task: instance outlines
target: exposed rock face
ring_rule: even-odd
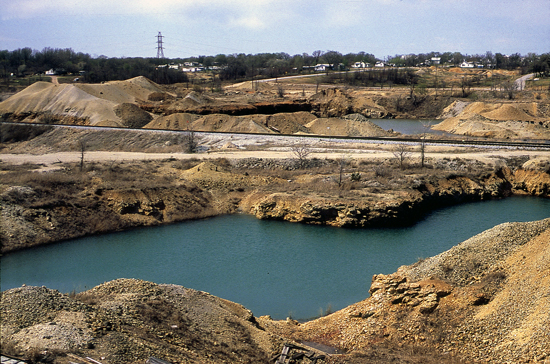
[[[126,229],[137,226],[149,226],[189,219],[206,217],[216,215],[222,212],[213,206],[211,195],[195,187],[182,186],[178,188],[154,188],[111,190],[98,189],[82,196],[66,196],[60,191],[59,195],[49,196],[43,191],[26,187],[10,187],[0,195],[2,214],[0,237],[3,252],[29,247],[90,234]]]
[[[513,173],[508,169],[502,169],[476,182],[468,177],[458,176],[452,176],[428,182],[420,183],[415,187],[416,191],[403,192],[399,194],[389,195],[374,200],[368,199],[361,201],[337,201],[320,198],[301,197],[285,193],[251,196],[242,204],[242,208],[261,219],[272,219],[313,224],[321,224],[342,227],[359,227],[409,224],[422,217],[422,212],[430,210],[436,207],[445,206],[467,201],[472,201],[509,196],[514,193],[541,196],[548,196],[550,175],[546,173],[527,171],[520,169]]]
[[[277,193],[259,197],[259,201],[250,206],[249,212],[261,219],[273,219],[312,224],[320,224],[341,227],[363,227],[375,225],[390,225],[402,223],[406,223],[414,206],[417,201],[404,200],[373,204],[369,201],[361,202],[342,202],[331,200],[306,198],[302,198],[288,194]]]
[[[418,307],[419,312],[425,314],[432,313],[439,304],[439,299],[450,294],[453,287],[439,280],[427,280],[419,283],[413,282],[408,278],[399,274],[385,275],[374,275],[369,292],[371,296],[380,295],[392,296],[391,301],[392,304],[404,304],[411,307]]]
[[[261,219],[273,219],[294,222],[342,227],[401,226],[413,223],[422,217],[423,213],[435,208],[463,202],[503,197],[513,194],[525,194],[548,197],[550,189],[550,176],[547,172],[519,169],[513,173],[505,168],[476,180],[462,176],[451,176],[419,182],[409,189],[372,194],[360,199],[335,198],[284,192],[270,193],[268,186],[288,183],[280,178],[253,176],[230,173],[211,163],[203,163],[193,168],[180,173],[180,178],[187,182],[176,187],[153,187],[108,189],[92,188],[82,192],[14,186],[6,189],[0,194],[2,213],[0,236],[3,252],[91,234],[120,230],[138,226],[148,226],[235,212],[239,210],[249,213]]]
[[[361,114],[369,118],[383,118],[389,116],[385,108],[379,105],[370,98],[360,97],[355,97],[345,91],[336,88],[333,88],[320,91],[309,99],[312,110],[319,118],[326,118],[341,117],[350,114],[356,113]]]

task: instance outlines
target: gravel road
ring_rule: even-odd
[[[85,161],[90,162],[160,160],[169,158],[180,159],[189,159],[193,158],[206,159],[213,159],[220,158],[235,159],[256,158],[275,159],[296,158],[290,148],[280,147],[281,151],[255,151],[231,150],[192,154],[178,153],[159,153],[125,152],[91,151],[85,153]],[[466,159],[478,160],[487,163],[493,163],[496,159],[526,156],[533,158],[545,157],[550,159],[550,152],[544,151],[509,150],[486,150],[477,152],[467,151],[462,152],[454,148],[447,151],[440,147],[434,147],[435,151],[426,153],[427,158],[439,159],[460,157]],[[76,152],[61,152],[45,154],[0,154],[0,159],[3,163],[14,164],[42,164],[46,167],[54,167],[58,164],[76,162],[80,161],[81,153]],[[394,158],[393,152],[389,150],[365,149],[346,149],[341,151],[329,150],[319,150],[310,154],[310,158],[320,158],[337,159],[343,156],[358,159],[387,159]]]

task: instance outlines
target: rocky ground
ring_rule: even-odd
[[[239,305],[210,295],[206,293],[172,285],[161,285],[130,279],[121,279],[109,282],[71,297],[45,287],[23,287],[2,292],[2,352],[6,354],[31,356],[60,363],[90,363],[83,358],[90,357],[103,363],[143,363],[152,356],[176,363],[266,363],[278,351],[284,340],[261,329],[250,311]]]
[[[369,298],[327,316],[303,324],[293,320],[273,321],[269,316],[255,317],[243,306],[204,293],[173,285],[162,285],[131,279],[122,279],[106,283],[81,293],[68,295],[43,287],[20,287],[1,293],[2,353],[36,362],[77,363],[144,363],[152,357],[175,363],[267,363],[279,354],[286,342],[303,347],[290,353],[322,358],[316,362],[337,363],[550,363],[550,340],[548,334],[550,323],[550,219],[526,223],[505,223],[482,233],[437,256],[401,268],[392,275],[374,275]],[[309,363],[310,359],[302,355],[296,362]]]
[[[64,94],[79,102],[69,107],[46,103],[58,91],[52,85],[39,85],[0,105],[14,108],[3,114],[3,120],[36,121],[125,126],[218,131],[261,131],[266,137],[203,134],[197,154],[182,154],[181,134],[127,130],[78,130],[49,127],[28,127],[5,123],[1,125],[0,201],[2,214],[0,236],[3,253],[75,237],[142,226],[156,225],[240,211],[265,219],[349,227],[410,224],[435,207],[470,201],[524,194],[548,198],[550,191],[550,158],[545,150],[492,150],[428,145],[422,167],[416,145],[408,144],[399,153],[399,144],[340,141],[269,139],[269,135],[284,133],[304,134],[369,135],[380,132],[365,117],[434,117],[450,104],[448,125],[468,119],[527,126],[548,117],[543,98],[528,106],[524,95],[521,106],[502,103],[498,105],[458,104],[448,97],[427,95],[410,98],[400,89],[387,96],[381,91],[294,86],[282,99],[274,101],[275,87],[267,84],[254,91],[245,83],[225,90],[225,100],[179,88],[159,89],[144,79],[99,85],[63,86]],[[116,280],[75,295],[65,295],[44,287],[22,287],[1,293],[2,353],[40,362],[79,363],[144,363],[150,356],[176,363],[268,362],[288,341],[301,344],[311,358],[325,351],[327,363],[371,363],[548,362],[550,354],[549,260],[550,220],[538,222],[502,225],[477,236],[440,255],[399,270],[390,276],[374,276],[369,298],[326,317],[305,323],[256,318],[245,308],[203,292],[134,280]],[[503,112],[521,119],[505,120]],[[40,101],[30,91],[42,93]],[[520,127],[538,138],[530,128]],[[464,134],[475,135],[470,127]],[[471,118],[460,112],[475,113]]]
[[[178,363],[266,362],[282,350],[284,342],[298,343],[307,350],[292,350],[296,353],[319,349],[330,354],[313,351],[310,356],[326,355],[325,363],[384,363],[390,361],[415,363],[500,362],[544,362],[548,354],[548,262],[549,220],[537,223],[504,225],[483,233],[440,255],[401,269],[394,275],[374,277],[370,298],[318,320],[300,324],[292,320],[274,321],[268,317],[254,318],[246,308],[202,292],[133,280],[118,280],[70,297],[43,287],[23,287],[2,293],[2,353],[38,361],[66,363],[90,363],[86,356],[102,363],[145,362],[150,356]],[[347,159],[341,174],[342,159],[310,157],[301,162],[296,158],[278,159],[251,157],[234,159],[212,158],[207,160],[171,158],[100,163],[86,160],[81,171],[78,157],[74,162],[53,164],[54,168],[39,172],[44,165],[2,163],[0,197],[2,204],[2,248],[4,252],[77,236],[240,211],[262,218],[339,226],[397,225],[410,223],[432,208],[472,200],[504,197],[510,194],[525,194],[548,197],[550,182],[548,159],[544,154],[482,160],[428,156],[427,167],[420,168],[415,160],[401,169],[396,158]]]
[[[435,352],[448,356],[446,360],[457,362],[523,363],[550,362],[550,342],[547,332],[550,322],[550,305],[548,284],[550,277],[549,248],[550,219],[529,223],[506,223],[482,233],[439,255],[400,269],[392,275],[375,275],[370,289],[371,297],[323,318],[290,327],[289,323],[260,318],[259,322],[275,331],[298,340],[320,342],[327,345],[349,350],[349,363],[391,362],[392,356],[383,350],[377,353],[373,348],[398,347],[393,355],[412,346],[435,348]],[[403,357],[398,362],[408,362]]]
[[[192,89],[183,84],[164,86],[158,85],[143,77],[137,77],[129,80],[108,82],[103,84],[53,84],[46,82],[38,82],[0,102],[0,121],[13,121],[136,128],[281,134],[301,134],[351,136],[387,136],[392,134],[377,127],[367,119],[374,118],[398,118],[439,119],[443,122],[435,128],[456,134],[487,138],[510,139],[533,139],[548,140],[550,136],[549,128],[550,106],[547,93],[534,91],[515,91],[512,96],[496,90],[479,87],[462,94],[448,90],[411,89],[407,87],[379,88],[350,87],[329,77],[320,85],[304,83],[296,85],[295,80],[256,83],[246,82],[227,86],[219,92],[195,85]],[[449,70],[439,76],[442,82],[457,82],[457,70]],[[419,75],[436,71],[427,69],[417,69]],[[460,75],[466,77],[491,77],[487,75]]]

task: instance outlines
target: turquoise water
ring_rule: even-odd
[[[370,121],[379,126],[385,130],[393,129],[395,131],[406,135],[410,135],[426,133],[442,135],[447,135],[448,133],[441,131],[431,129],[428,127],[438,124],[443,120],[434,120],[396,119],[370,119]]]
[[[43,285],[65,292],[85,290],[103,282],[119,278],[137,278],[160,283],[172,283],[207,292],[242,304],[253,311],[256,316],[269,314],[278,320],[290,316],[301,319],[313,317],[329,306],[333,309],[339,309],[368,297],[368,291],[373,274],[394,272],[401,265],[414,263],[418,258],[435,255],[480,232],[506,221],[529,221],[550,217],[550,199],[514,197],[503,200],[472,203],[436,210],[414,226],[390,229],[345,229],[259,220],[247,215],[232,215],[197,221],[83,238],[8,254],[1,258],[1,290],[23,285]]]

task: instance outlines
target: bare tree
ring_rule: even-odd
[[[320,50],[317,50],[312,53],[312,54],[315,59],[315,65],[318,64],[320,58],[324,53],[324,52]]]
[[[502,88],[505,92],[510,100],[514,99],[515,94],[518,89],[519,89],[519,85],[515,82],[513,80],[509,80],[504,82],[503,82],[501,86]]]
[[[300,143],[293,146],[291,148],[292,153],[297,160],[299,168],[303,168],[306,164],[307,160],[309,156],[312,152],[312,150],[310,146],[304,143]]]
[[[470,88],[472,85],[472,80],[465,76],[463,76],[461,81],[462,97],[466,97],[468,96],[470,92]]]
[[[401,169],[404,169],[406,165],[406,161],[410,158],[411,152],[410,152],[405,144],[398,144],[395,148],[393,152],[394,157],[395,157],[398,162]]]
[[[200,142],[200,137],[196,135],[195,131],[190,127],[188,126],[187,130],[184,132],[183,139],[183,151],[186,153],[195,153],[198,151],[198,147]]]
[[[277,93],[278,97],[283,98],[284,98],[285,92],[285,91],[284,87],[280,84],[278,84],[277,87]]]
[[[80,172],[82,172],[84,168],[84,159],[86,148],[86,144],[84,140],[80,139],[78,142],[78,146],[80,150],[81,155],[80,162]]]

